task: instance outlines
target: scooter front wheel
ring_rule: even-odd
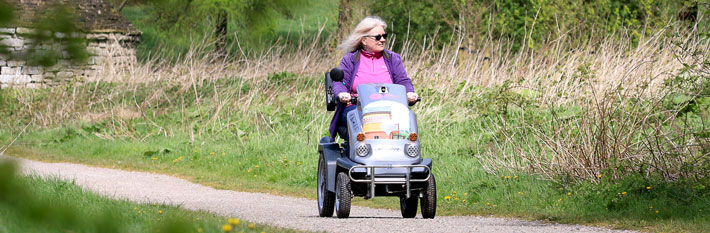
[[[437,199],[436,188],[436,184],[435,179],[433,174],[431,174],[429,179],[427,183],[427,186],[424,192],[422,193],[420,201],[421,206],[421,210],[423,218],[428,219],[434,219],[436,212],[436,203]]]
[[[337,218],[348,218],[350,213],[351,201],[352,196],[351,195],[351,187],[350,180],[347,174],[343,172],[340,172],[337,177],[336,185],[335,202],[335,210]]]

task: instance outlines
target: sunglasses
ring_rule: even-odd
[[[388,35],[387,33],[383,33],[385,34],[375,35],[367,35],[364,37],[371,37],[378,41],[382,39],[380,38],[382,38],[386,39]]]

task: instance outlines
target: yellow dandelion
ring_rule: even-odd
[[[570,192],[568,192],[567,195],[570,196],[573,194]]]
[[[512,177],[510,176],[505,176],[505,179],[510,179]]]
[[[248,169],[248,173],[251,173],[252,171],[252,169]]]
[[[298,165],[302,165],[302,162],[301,161],[297,161],[296,164]]]
[[[202,233],[203,231],[203,229],[202,228],[198,228],[197,231],[198,233]]]
[[[660,212],[657,210],[654,212],[657,214]]]
[[[151,160],[157,160],[159,158],[155,157],[152,157]]]
[[[224,224],[222,227],[222,230],[225,232],[231,232],[232,230],[232,226],[228,224]]]
[[[524,193],[522,192],[518,192],[519,195],[522,195]]]
[[[208,154],[212,155],[215,155],[215,152],[211,152]]]
[[[163,214],[163,210],[159,210],[158,213],[162,215]]]
[[[462,200],[462,202],[466,202],[468,200],[463,199],[465,200]]]
[[[254,178],[258,177],[256,176],[258,175],[253,175]]]
[[[449,196],[445,196],[444,198],[445,200],[449,200],[452,198]]]
[[[248,228],[253,229],[256,227],[255,224],[251,223],[248,225]]]
[[[488,201],[486,204],[486,205],[490,206],[491,205]]]
[[[455,198],[453,199],[457,201],[460,199],[457,197]]]
[[[653,188],[651,186],[647,186],[646,188],[647,190],[651,190]]]
[[[258,165],[253,166],[256,168],[260,168],[260,166]]]
[[[193,152],[196,153],[199,151],[196,149],[194,149]]]
[[[457,194],[457,192],[455,191],[453,191],[453,194]]]
[[[469,194],[466,192],[465,191],[464,196],[467,196]]]
[[[512,177],[515,179],[516,179],[519,177],[517,176]]]
[[[240,224],[240,219],[236,218],[229,218],[228,220],[229,224],[234,225],[235,225],[235,226]]]
[[[623,192],[620,194],[624,195],[627,195],[627,192]]]
[[[603,176],[604,175],[600,174],[596,176],[598,177],[596,178],[601,179]]]

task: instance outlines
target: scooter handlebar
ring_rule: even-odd
[[[421,101],[421,97],[418,97],[416,101],[409,103],[409,106],[413,106],[417,103]]]
[[[358,101],[358,97],[356,96],[352,96],[350,100],[350,103],[353,105],[357,105]],[[417,103],[421,101],[421,97],[418,97],[417,100],[411,103],[409,103],[409,106],[413,106]]]

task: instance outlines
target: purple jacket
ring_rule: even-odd
[[[344,74],[342,82],[333,82],[334,98],[338,100],[338,94],[342,92],[350,93],[352,83],[359,67],[360,61],[360,50],[358,50],[348,53],[341,59],[340,69],[342,69]],[[384,50],[383,55],[386,64],[391,77],[394,84],[399,84],[405,87],[407,92],[415,92],[410,78],[408,77],[400,55],[394,52],[388,50]],[[336,135],[337,127],[340,116],[344,110],[346,105],[338,101],[338,105],[333,118],[331,122],[329,130],[331,134],[331,138],[334,140]]]

